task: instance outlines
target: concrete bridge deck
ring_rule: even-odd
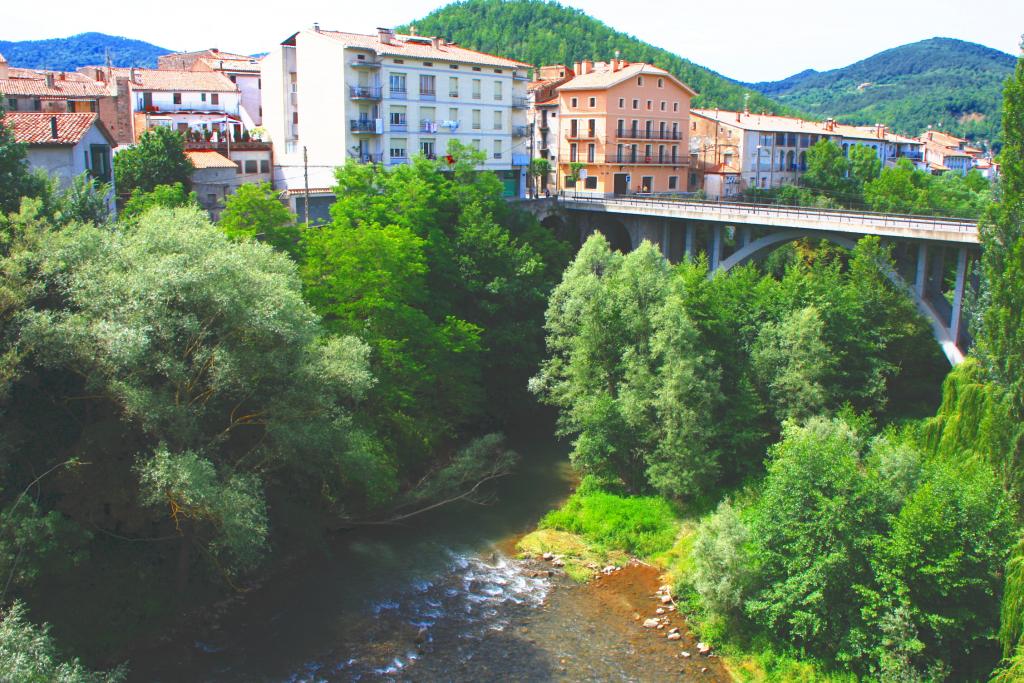
[[[834,233],[871,234],[890,238],[917,239],[939,242],[976,245],[980,243],[976,221],[960,219],[891,214],[831,209],[706,201],[630,197],[602,197],[562,195],[557,200],[563,208],[571,210],[624,214],[720,223],[737,226],[746,225],[785,229],[801,229]]]

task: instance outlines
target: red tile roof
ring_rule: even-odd
[[[391,43],[381,42],[379,35],[368,35],[334,31],[308,31],[315,35],[320,35],[341,42],[347,47],[368,49],[382,55],[440,60],[454,62],[513,68],[530,66],[529,64],[506,58],[475,51],[440,40],[436,42],[431,37],[394,34]]]
[[[134,68],[135,78],[132,88],[136,90],[167,91],[181,92],[186,91],[225,92],[238,92],[237,86],[226,76],[221,73],[212,71],[195,71],[144,69]],[[112,69],[112,80],[119,78],[130,78],[133,70],[129,68],[118,67]],[[105,70],[105,67],[89,67]]]
[[[108,94],[106,86],[90,79],[68,78],[53,78],[51,86],[42,74],[35,78],[14,78],[0,79],[0,94],[10,96],[32,96],[64,99],[97,98]]]
[[[74,145],[81,141],[88,131],[95,125],[108,137],[112,140],[95,113],[58,113],[8,112],[3,117],[3,125],[12,126],[16,141],[32,145]],[[57,138],[52,137],[52,119],[57,119]]]
[[[226,168],[237,169],[237,164],[218,152],[211,150],[186,150],[185,154],[196,169],[219,168]]]
[[[601,90],[609,88],[633,77],[643,75],[659,76],[671,80],[685,90],[692,96],[697,96],[696,91],[680,81],[667,71],[653,65],[641,63],[627,64],[621,68],[613,71],[608,63],[600,62],[594,65],[594,70],[589,73],[577,75],[566,83],[558,88],[558,90]]]

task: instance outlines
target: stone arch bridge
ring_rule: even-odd
[[[876,235],[892,246],[897,268],[886,275],[898,286],[905,290],[931,325],[934,336],[951,364],[959,365],[970,342],[963,320],[964,295],[971,285],[971,263],[980,253],[980,243],[976,221],[823,209],[686,200],[627,197],[564,196],[520,203],[561,238],[580,243],[595,230],[604,234],[613,248],[626,252],[636,248],[645,239],[657,245],[672,263],[704,251],[712,271],[724,271],[764,256],[779,245],[805,238],[825,239],[849,249],[864,235]]]

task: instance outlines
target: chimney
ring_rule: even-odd
[[[380,42],[387,45],[391,45],[394,37],[394,32],[391,28],[386,28],[378,27],[377,30],[378,34],[378,38]]]
[[[136,69],[135,67],[131,67],[129,74],[129,81],[134,84],[137,84],[136,75]]]
[[[50,121],[51,139],[59,139],[58,130],[58,120],[56,116],[51,116]]]
[[[5,79],[9,77],[9,65],[5,58],[0,53],[0,78]]]
[[[594,69],[594,62],[589,59],[585,59],[581,64],[583,69],[583,73],[586,74],[593,73]]]
[[[439,37],[432,37],[431,40],[432,47],[435,49],[440,49],[443,40]]]
[[[575,75],[582,75],[581,67],[581,63],[579,62],[574,62],[573,66],[573,70]]]
[[[417,31],[415,25],[411,25],[409,29],[409,35],[412,36],[417,36]]]
[[[54,88],[54,78],[53,74],[49,72],[45,74],[45,83],[48,88]]]

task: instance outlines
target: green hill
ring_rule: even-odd
[[[62,38],[19,41],[0,41],[0,52],[12,66],[26,68],[72,71],[81,66],[105,64],[107,49],[114,66],[156,67],[156,57],[173,51],[143,41],[93,32]]]
[[[465,0],[444,7],[411,24],[421,34],[442,36],[463,46],[520,60],[534,65],[562,63],[569,64],[584,59],[609,60],[618,49],[622,58],[636,62],[648,62],[668,70],[700,93],[692,104],[699,107],[741,108],[748,94],[750,109],[782,112],[779,104],[748,88],[666,50],[653,46],[625,33],[619,32],[578,10],[542,0]],[[409,30],[408,24],[399,30]]]
[[[997,140],[999,129],[1002,84],[1014,68],[1015,58],[1008,54],[977,44],[949,38],[933,38],[887,50],[849,66],[824,72],[806,71],[781,81],[749,84],[753,88],[783,103],[821,117],[832,116],[844,122],[860,124],[885,123],[904,133],[919,134],[930,125],[978,140]]]

